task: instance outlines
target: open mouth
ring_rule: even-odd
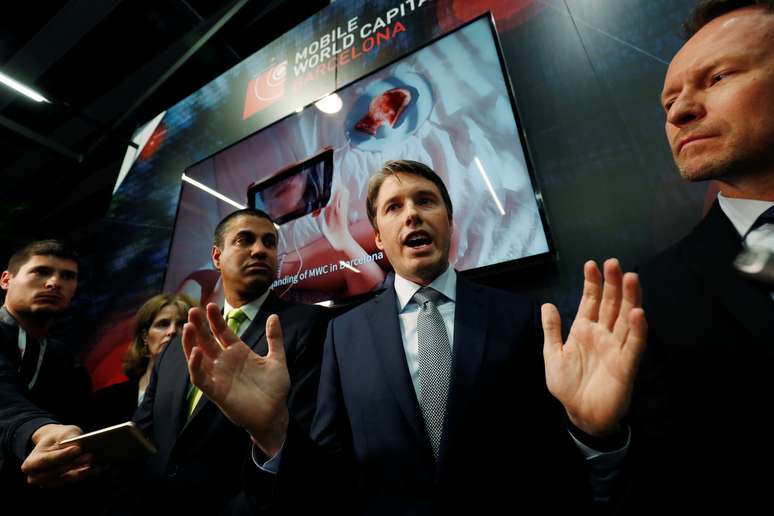
[[[424,232],[416,232],[410,234],[406,237],[403,244],[413,249],[422,249],[432,244],[432,240],[428,234]]]

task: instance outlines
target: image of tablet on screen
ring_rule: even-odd
[[[333,152],[332,148],[327,148],[317,154],[303,161],[281,170],[268,180],[250,185],[248,189],[248,199],[250,207],[263,210],[273,219],[276,224],[280,225],[316,211],[326,206],[330,198],[333,167]]]

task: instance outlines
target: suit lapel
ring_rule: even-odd
[[[171,353],[169,360],[172,362],[171,367],[165,367],[157,372],[161,375],[169,372],[173,374],[173,378],[170,382],[170,421],[174,421],[177,426],[176,433],[179,433],[187,424],[188,391],[191,385],[190,383],[187,362],[182,347],[181,337],[177,337],[169,343],[165,353]],[[161,392],[157,394],[161,399]],[[176,371],[180,371],[179,375]]]
[[[439,453],[439,465],[442,461],[452,441],[457,423],[463,418],[472,393],[476,378],[480,370],[484,354],[487,334],[487,309],[488,299],[479,293],[481,288],[457,275],[457,294],[455,306],[453,356],[453,368],[445,419],[443,436]]]
[[[742,250],[741,240],[735,229],[716,201],[708,214],[690,236],[683,248],[686,262],[703,280],[705,286],[713,292],[720,302],[739,324],[758,340],[771,347],[771,340],[774,335],[774,302],[771,298],[769,290],[753,280],[745,278],[734,270],[732,263],[737,254]]]
[[[394,288],[388,288],[385,293],[377,297],[369,307],[368,321],[374,321],[374,324],[368,324],[368,330],[371,336],[368,340],[374,348],[376,357],[383,374],[401,409],[408,423],[420,443],[424,445],[431,454],[430,446],[417,398],[408,369],[397,311],[397,302]]]
[[[274,293],[270,291],[267,298],[264,302],[253,320],[242,336],[242,340],[257,354],[264,355],[268,352],[267,342],[264,338],[265,332],[266,321],[271,314],[278,314],[281,318],[281,313],[285,307],[285,302],[278,298]]]

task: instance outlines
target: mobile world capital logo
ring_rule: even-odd
[[[267,108],[283,97],[285,93],[285,85],[287,77],[287,59],[265,70],[248,82],[243,115],[244,120]]]

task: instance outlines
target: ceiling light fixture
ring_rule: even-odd
[[[220,193],[201,183],[191,178],[185,174],[182,174],[182,180],[197,187],[215,197],[239,209],[243,209],[246,207],[240,204],[233,200]]]
[[[31,99],[37,102],[42,102],[51,103],[51,101],[45,98],[39,93],[1,72],[0,73],[0,82]]]
[[[315,106],[321,111],[327,114],[334,114],[338,112],[342,109],[343,105],[343,100],[335,93],[326,96],[315,102]]]

